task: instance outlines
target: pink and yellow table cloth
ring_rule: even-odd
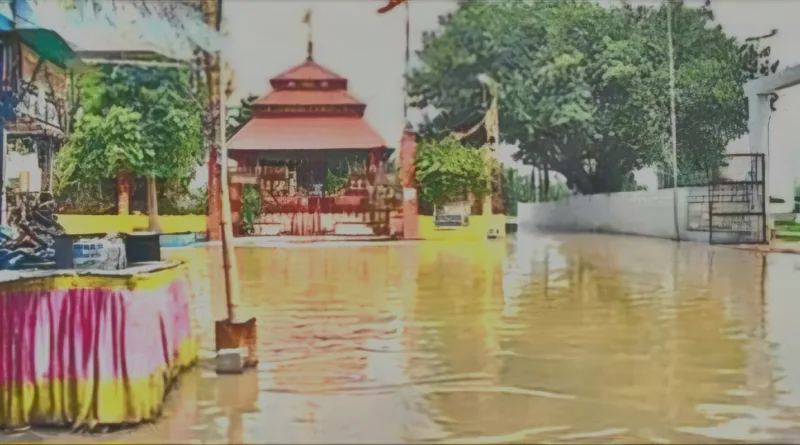
[[[197,343],[192,334],[190,304],[192,297],[186,266],[179,264],[140,267],[123,271],[76,274],[72,272],[30,273],[0,281],[0,429],[39,425],[86,427],[139,423],[157,418],[167,390],[180,371],[195,363],[198,355]]]

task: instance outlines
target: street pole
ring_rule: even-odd
[[[230,193],[228,180],[229,174],[228,170],[229,158],[226,137],[226,97],[225,93],[226,87],[222,57],[220,51],[220,124],[219,128],[220,142],[221,174],[222,208],[221,222],[222,228],[222,239],[224,272],[226,287],[226,299],[229,319],[234,323],[237,317],[236,311],[240,303],[238,271],[233,242],[232,219],[230,201]]]
[[[676,241],[680,241],[680,236],[678,212],[678,173],[677,148],[676,97],[674,55],[672,27],[672,4],[671,0],[667,0],[667,17],[668,39],[669,63],[670,91],[670,101],[671,129],[672,135],[671,139],[672,147],[671,160],[672,164],[673,186],[673,210],[675,237]]]
[[[251,367],[257,364],[256,318],[244,318],[240,310],[240,286],[233,237],[228,168],[229,160],[226,131],[226,80],[223,53],[221,49],[218,54],[219,84],[219,133],[221,172],[220,170],[222,243],[223,265],[227,312],[227,319],[217,322],[215,326],[217,356],[216,371],[220,373],[242,373],[245,367]],[[218,12],[221,21],[222,10],[221,5]]]

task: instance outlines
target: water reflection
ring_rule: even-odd
[[[800,441],[800,339],[794,318],[798,312],[798,257],[772,255],[638,238],[585,235],[522,235],[509,241],[480,244],[432,243],[360,246],[301,246],[292,249],[238,249],[245,300],[258,317],[261,368],[243,376],[216,376],[207,364],[186,376],[168,402],[164,422],[98,439],[105,442],[362,443],[448,442],[453,443],[626,442]],[[213,347],[210,321],[222,315],[219,251],[196,249],[168,253],[193,262],[198,298],[196,322],[209,355]],[[64,441],[66,436],[38,434],[49,441]]]

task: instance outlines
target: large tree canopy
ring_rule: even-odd
[[[203,132],[201,117],[203,106],[190,89],[188,69],[105,65],[80,77],[79,86],[81,107],[73,130],[57,158],[57,186],[59,190],[70,188],[80,193],[92,188],[99,189],[103,179],[124,175],[147,178],[148,210],[151,230],[159,231],[157,180],[181,182],[193,175],[204,155]]]
[[[440,136],[475,123],[484,114],[486,97],[477,75],[487,74],[501,83],[500,116],[501,139],[519,145],[518,160],[562,173],[571,189],[584,193],[614,192],[626,187],[634,170],[649,165],[665,165],[670,148],[669,71],[666,4],[636,7],[625,4],[606,8],[584,0],[505,2],[464,1],[457,12],[441,19],[443,31],[424,35],[420,58],[423,64],[410,75],[409,90],[414,106],[435,108],[439,113],[423,125],[424,136]],[[728,143],[746,132],[747,109],[741,85],[748,80],[777,68],[777,62],[769,66],[769,48],[758,50],[758,39],[742,43],[728,36],[714,20],[708,3],[702,8],[686,7],[680,2],[672,2],[676,85],[679,171],[684,182],[718,164]],[[481,143],[486,136],[476,133],[475,141]]]
[[[58,176],[61,187],[72,184],[96,184],[98,179],[116,177],[120,172],[138,176],[171,179],[181,179],[191,176],[203,158],[203,146],[201,122],[202,105],[189,93],[187,70],[178,69],[150,68],[123,66],[103,66],[90,73],[83,75],[79,82],[81,108],[73,132],[58,157]]]
[[[253,103],[260,97],[256,95],[250,94],[245,98],[241,99],[239,107],[229,107],[227,114],[227,124],[226,135],[229,140],[232,137],[239,131],[252,119],[253,113]]]

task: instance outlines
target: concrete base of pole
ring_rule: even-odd
[[[244,372],[247,355],[247,350],[244,348],[239,348],[237,349],[225,349],[217,351],[215,362],[215,369],[218,374],[240,374]]]
[[[216,360],[216,369],[218,373],[241,373],[245,368],[258,366],[257,347],[257,327],[255,317],[244,322],[238,323],[228,319],[215,322],[215,335],[217,355]]]

